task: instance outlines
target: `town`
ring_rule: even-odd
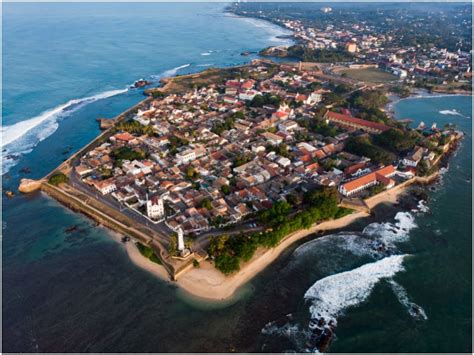
[[[213,235],[264,231],[269,224],[268,212],[287,204],[289,213],[303,210],[307,204],[307,194],[319,190],[329,190],[337,194],[337,204],[344,200],[346,205],[391,188],[418,175],[423,176],[433,173],[440,158],[449,148],[449,143],[461,134],[452,127],[420,127],[416,130],[389,118],[381,110],[375,118],[366,113],[374,108],[366,105],[383,94],[374,89],[341,88],[328,81],[318,80],[318,69],[307,70],[296,64],[276,64],[267,60],[255,60],[250,64],[238,69],[236,77],[178,93],[168,93],[159,88],[152,92],[152,99],[128,120],[117,123],[106,141],[82,155],[69,179],[97,194],[116,200],[119,211],[129,209],[142,216],[147,225],[177,234],[168,249],[171,254],[184,256],[190,253],[183,237],[190,240],[200,235],[208,237]],[[340,93],[343,102],[333,100],[334,91]],[[350,110],[346,102],[360,102]]]
[[[293,5],[289,4],[285,12],[275,12],[273,8],[264,4],[235,3],[230,11],[243,15],[266,19],[290,30],[297,44],[290,46],[272,47],[265,49],[262,53],[268,55],[274,55],[306,61],[330,63],[332,65],[339,63],[349,66],[368,65],[394,75],[401,80],[400,86],[406,89],[411,87],[450,92],[463,91],[470,92],[472,76],[470,33],[471,21],[469,8],[463,5],[451,14],[431,12],[421,13],[415,9],[391,6],[363,9],[355,14],[354,9],[339,5],[305,8],[306,4]],[[450,21],[451,33],[444,33],[445,26],[435,27],[429,19],[436,14],[441,16],[442,21]],[[351,75],[336,67],[330,69],[334,74]],[[301,11],[309,10],[305,16],[300,16]]]

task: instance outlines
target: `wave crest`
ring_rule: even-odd
[[[2,145],[3,147],[2,155],[3,173],[7,172],[12,166],[16,165],[16,162],[20,156],[27,153],[40,142],[48,137],[56,131],[59,126],[58,121],[62,118],[71,114],[87,104],[124,93],[129,89],[116,90],[106,91],[92,96],[79,99],[74,99],[67,102],[52,109],[45,111],[39,115],[29,119],[7,126],[1,128]]]

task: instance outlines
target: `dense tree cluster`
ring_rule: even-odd
[[[227,118],[223,121],[218,121],[214,122],[212,127],[211,130],[212,132],[218,135],[221,135],[224,131],[229,130],[233,128],[236,120],[234,116],[232,116]]]
[[[302,61],[309,62],[331,63],[340,62],[347,62],[355,60],[352,54],[342,49],[313,49],[299,44],[291,46],[287,49],[288,57],[297,59]]]
[[[123,146],[113,150],[110,155],[117,161],[127,160],[131,161],[136,160],[142,160],[146,158],[148,154],[144,151],[139,149],[131,149],[131,148],[127,146]]]
[[[249,107],[261,107],[265,105],[272,105],[277,107],[279,106],[281,102],[281,98],[278,96],[267,93],[266,93],[262,95],[255,95],[253,99],[248,103]]]
[[[374,136],[373,140],[376,144],[385,148],[393,152],[398,154],[413,149],[416,143],[420,137],[416,131],[409,132],[394,128],[392,128],[378,135]]]
[[[130,121],[125,121],[121,122],[116,125],[116,129],[121,131],[125,131],[138,136],[142,135],[146,135],[150,136],[154,135],[154,131],[153,127],[148,125],[148,126],[143,125],[137,121],[133,120],[128,120]]]
[[[62,183],[66,183],[68,181],[68,177],[65,174],[61,173],[55,173],[49,178],[48,182],[51,184],[56,186]]]
[[[379,146],[373,144],[369,137],[350,137],[347,141],[345,149],[347,151],[354,154],[364,156],[370,158],[373,162],[377,163],[381,163],[387,165],[395,160],[395,154],[391,153]]]
[[[246,261],[250,260],[259,246],[268,247],[274,247],[286,236],[300,229],[311,227],[313,224],[321,221],[340,217],[352,211],[338,207],[338,194],[336,188],[320,188],[305,194],[304,199],[305,210],[292,213],[292,205],[286,201],[278,201],[270,208],[260,213],[260,220],[270,227],[264,232],[247,235],[241,235],[230,237],[226,235],[210,238],[209,254],[215,258],[215,266],[225,274],[229,274],[240,269],[240,261]],[[290,201],[295,199],[288,198]]]

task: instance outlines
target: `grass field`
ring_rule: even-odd
[[[340,70],[340,74],[352,79],[369,82],[376,83],[383,83],[398,80],[398,77],[389,73],[376,68],[366,68],[362,69],[350,69]]]

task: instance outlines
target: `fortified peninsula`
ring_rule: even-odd
[[[385,92],[376,84],[328,76],[314,63],[277,64],[269,60],[254,60],[248,65],[222,69],[210,69],[200,73],[163,79],[163,87],[146,90],[147,98],[114,119],[108,129],[39,182],[23,181],[20,190],[25,192],[39,188],[71,208],[82,212],[123,235],[131,258],[142,267],[176,281],[189,292],[205,298],[223,299],[232,295],[237,288],[274,260],[284,249],[297,240],[319,231],[341,228],[359,218],[368,216],[375,205],[388,200],[395,200],[404,187],[413,183],[427,183],[436,177],[440,161],[462,135],[452,127],[422,127],[412,129],[388,116],[380,107],[386,104]]]

